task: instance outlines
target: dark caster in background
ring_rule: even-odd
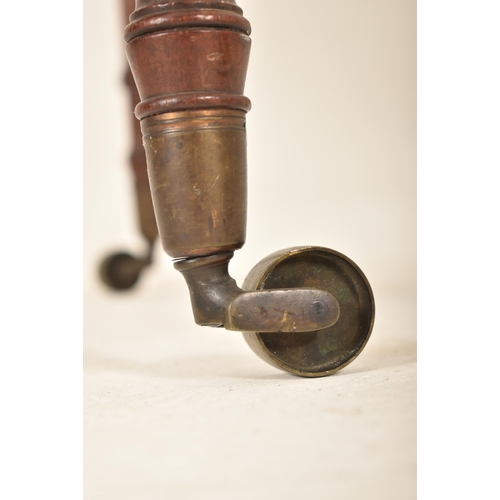
[[[276,252],[257,263],[240,289],[228,272],[229,261],[245,241],[247,210],[246,115],[252,104],[243,94],[250,51],[250,25],[234,0],[136,0],[125,0],[125,10],[129,23],[125,30],[126,51],[131,71],[126,78],[137,119],[134,123],[135,139],[132,157],[141,231],[149,245],[149,252],[142,259],[122,252],[108,257],[101,266],[101,275],[104,282],[116,291],[133,287],[144,268],[150,265],[153,245],[159,234],[164,251],[175,260],[174,267],[183,274],[189,289],[196,324],[240,331],[253,351],[269,364],[296,375],[311,377],[330,375],[352,362],[365,346],[373,328],[375,308],[373,294],[368,281],[357,265],[341,253],[323,247],[295,247]]]

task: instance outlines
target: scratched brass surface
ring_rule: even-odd
[[[203,256],[240,248],[245,242],[247,207],[247,179],[245,114],[241,111],[216,109],[167,113],[143,119],[141,125],[143,132],[152,195],[161,241],[165,252],[175,258]]]

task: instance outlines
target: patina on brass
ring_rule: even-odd
[[[253,268],[242,289],[228,273],[228,264],[233,255],[245,243],[247,194],[245,117],[251,103],[243,94],[250,49],[250,26],[234,0],[137,0],[135,10],[126,29],[127,56],[141,99],[134,112],[140,120],[152,197],[160,237],[164,251],[176,260],[174,265],[183,275],[189,288],[195,321],[200,325],[242,331],[251,347],[257,354],[272,365],[297,375],[314,377],[333,373],[355,358],[367,342],[373,325],[374,309],[373,295],[365,276],[352,261],[332,250],[315,247],[289,249],[270,256]]]
[[[262,332],[306,332],[314,329],[325,328],[335,323],[339,317],[339,305],[336,299],[328,292],[312,288],[248,291],[244,291],[237,286],[235,280],[228,275],[228,264],[234,253],[221,254],[180,261],[174,264],[176,269],[182,272],[190,290],[195,320],[199,325],[216,327],[223,326],[228,330],[253,331],[257,328]]]
[[[283,250],[272,254],[257,264],[248,275],[243,285],[243,289],[252,290],[309,287],[330,292],[338,301],[341,316],[336,323],[323,328],[315,328],[310,331],[293,335],[273,334],[262,331],[244,334],[245,339],[254,352],[267,362],[276,367],[300,376],[315,377],[329,375],[344,367],[356,358],[367,343],[373,327],[375,307],[373,293],[366,277],[356,264],[340,253],[327,248],[317,247],[296,247]]]
[[[245,240],[247,212],[247,182],[245,112],[239,110],[223,109],[201,110],[165,113],[142,119],[141,124],[154,206],[157,214],[158,224],[163,249],[173,258],[182,258],[208,255],[241,248]]]

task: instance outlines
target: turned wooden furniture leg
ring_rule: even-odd
[[[134,139],[132,151],[130,155],[130,164],[132,168],[136,197],[136,208],[138,216],[140,230],[148,245],[148,249],[144,257],[136,257],[124,252],[115,253],[107,257],[100,266],[100,274],[104,283],[114,290],[127,290],[133,287],[138,280],[143,269],[152,264],[152,253],[155,242],[158,236],[158,231],[151,196],[145,152],[142,142],[142,134],[139,121],[130,113]],[[130,100],[130,109],[132,112],[141,100],[131,72],[127,67],[124,81],[128,88]],[[135,8],[135,0],[123,0],[124,25],[128,24],[130,16]]]
[[[127,56],[141,99],[134,112],[140,120],[160,238],[165,252],[176,260],[174,267],[183,274],[189,288],[195,321],[201,325],[241,331],[251,348],[261,357],[272,365],[297,375],[316,377],[331,374],[350,363],[363,349],[370,335],[374,319],[374,299],[369,283],[357,265],[339,252],[321,247],[299,247],[286,249],[269,256],[255,266],[240,289],[228,273],[228,262],[245,241],[247,188],[246,173],[246,114],[250,109],[250,101],[243,94],[250,49],[250,25],[234,0],[138,0],[125,32]]]

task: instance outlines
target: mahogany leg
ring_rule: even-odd
[[[374,297],[368,281],[357,265],[341,253],[322,247],[297,247],[285,249],[267,257],[254,267],[240,289],[228,272],[228,264],[233,255],[245,242],[247,209],[246,114],[250,109],[250,101],[243,94],[250,49],[250,25],[234,0],[136,0],[136,7],[125,30],[126,50],[130,66],[141,97],[134,114],[140,119],[161,243],[166,253],[175,259],[174,267],[183,274],[189,288],[195,322],[203,326],[219,327],[242,332],[251,349],[271,365],[297,375],[315,377],[332,374],[354,360],[364,347],[371,333],[374,319]]]

